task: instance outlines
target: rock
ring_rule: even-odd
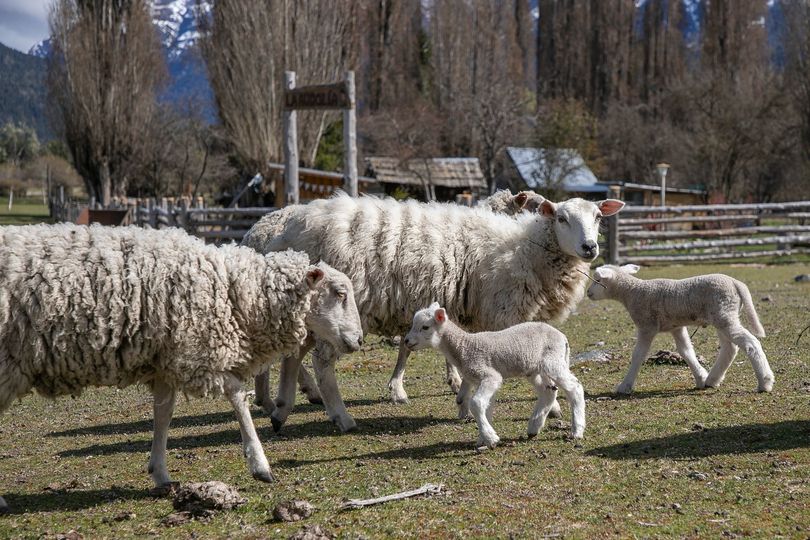
[[[173,507],[179,511],[188,511],[195,515],[205,514],[209,511],[230,510],[246,503],[248,499],[242,498],[236,489],[218,481],[211,481],[202,483],[191,483],[180,486],[173,495]]]
[[[160,485],[162,486],[156,486],[149,490],[149,495],[153,497],[158,498],[173,497],[179,487],[179,482],[171,482],[171,483]]]
[[[701,431],[705,431],[706,427],[702,424],[700,423],[696,423],[691,427],[692,431],[696,431],[697,432]]]
[[[772,302],[773,300],[772,296],[768,295],[765,296],[761,298],[762,303],[763,302]]]
[[[66,533],[59,533],[55,535],[56,540],[82,540],[84,536],[75,530],[71,530]]]
[[[677,352],[666,350],[659,350],[651,356],[648,360],[651,363],[661,365],[687,365],[683,359]],[[700,364],[705,364],[705,360],[703,356],[698,356],[697,359]]]
[[[193,517],[191,513],[192,512],[184,511],[171,514],[165,517],[161,522],[164,526],[172,527],[184,524],[190,521]]]
[[[597,350],[588,351],[577,354],[570,361],[570,365],[574,365],[585,362],[592,362],[603,363],[612,361],[614,357],[613,353],[609,351],[597,349]]]
[[[810,282],[810,274],[799,274],[801,275],[797,275],[794,279],[795,282]]]
[[[291,522],[299,521],[307,518],[311,516],[315,510],[314,506],[305,500],[292,500],[278,504],[272,511],[273,518],[278,521]]]
[[[708,480],[708,475],[705,474],[697,471],[691,471],[688,475],[689,478],[700,481],[704,481]]]
[[[288,540],[332,540],[336,537],[334,534],[320,526],[315,524],[305,526],[300,530],[290,536]]]
[[[133,519],[138,516],[133,512],[125,511],[119,513],[112,517],[106,517],[102,519],[103,524],[104,523],[119,522]]]

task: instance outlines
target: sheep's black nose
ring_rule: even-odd
[[[358,339],[358,343],[361,347],[363,344],[363,338],[361,335]]]
[[[582,247],[583,251],[588,252],[594,251],[597,247],[597,243],[594,241],[586,241],[586,242],[582,244],[581,249]]]

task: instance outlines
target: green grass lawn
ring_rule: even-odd
[[[444,382],[444,362],[433,352],[414,354],[405,379],[412,403],[398,406],[388,402],[386,384],[395,359],[395,350],[372,337],[366,350],[340,361],[337,372],[343,395],[360,429],[343,436],[328,422],[320,406],[300,403],[280,435],[273,434],[268,418],[256,409],[254,417],[277,483],[266,486],[251,479],[241,455],[238,426],[225,400],[180,400],[170,432],[169,468],[176,481],[221,480],[237,487],[250,501],[237,510],[169,529],[160,523],[172,510],[169,500],[152,498],[146,469],[151,437],[151,398],[144,388],[89,390],[79,398],[50,401],[34,396],[26,397],[0,417],[0,488],[13,512],[0,518],[0,537],[41,538],[75,529],[87,538],[162,537],[286,538],[303,525],[273,523],[271,513],[276,503],[295,498],[307,499],[317,510],[305,523],[319,524],[342,538],[508,538],[676,537],[681,538],[809,538],[810,526],[810,330],[797,345],[798,333],[810,322],[810,284],[793,282],[794,275],[810,272],[810,264],[767,266],[680,266],[642,270],[640,277],[681,277],[720,270],[748,282],[768,336],[762,342],[777,380],[773,394],[757,394],[755,377],[745,355],[737,357],[722,388],[696,391],[687,366],[644,365],[633,396],[618,399],[612,392],[624,374],[634,342],[634,328],[620,304],[585,301],[561,328],[569,337],[573,354],[597,348],[612,350],[617,359],[610,363],[577,365],[574,370],[587,390],[587,426],[584,444],[577,448],[556,419],[534,440],[525,439],[526,423],[533,405],[532,390],[524,380],[507,381],[497,397],[493,423],[503,442],[495,451],[475,453],[476,424],[457,421],[454,400]],[[416,488],[428,482],[445,484],[444,494],[343,512],[337,509],[345,498],[365,498]],[[695,349],[711,363],[718,346],[713,329],[700,329],[694,337]],[[661,335],[653,348],[675,348],[669,339]],[[133,519],[114,521],[123,511],[136,514]],[[565,420],[571,419],[567,403],[562,401]]]
[[[8,197],[0,197],[0,225],[23,225],[36,223],[49,222],[50,220],[48,207],[44,205],[41,198],[15,198],[11,210],[8,207]]]

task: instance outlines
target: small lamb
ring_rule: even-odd
[[[625,306],[637,328],[637,341],[628,373],[615,391],[620,394],[630,394],[641,366],[647,357],[654,337],[661,332],[672,332],[678,350],[691,370],[698,388],[719,387],[739,348],[743,348],[749,357],[758,380],[758,392],[771,392],[774,382],[774,377],[760,343],[756,337],[765,337],[765,332],[758,318],[749,290],[744,283],[723,274],[711,274],[678,280],[668,279],[641,280],[633,276],[639,269],[638,265],[628,264],[620,267],[608,265],[595,269],[596,280],[589,288],[586,295],[593,300],[614,299]],[[716,362],[709,373],[698,363],[686,325],[710,325],[717,329],[721,344]],[[742,308],[746,313],[752,332],[741,326],[739,314]]]
[[[585,425],[585,404],[583,387],[569,369],[569,347],[565,335],[548,324],[540,322],[522,323],[497,332],[468,333],[449,320],[444,309],[435,303],[415,314],[412,327],[404,339],[405,347],[412,351],[430,347],[437,349],[463,374],[463,384],[457,396],[460,418],[465,418],[469,407],[479,428],[478,447],[494,448],[500,439],[491,425],[492,399],[504,378],[527,377],[532,384],[538,397],[533,413],[528,422],[528,436],[533,438],[544,425],[547,415],[556,401],[557,385],[566,392],[572,408],[572,436],[578,439],[583,437]],[[468,393],[477,386],[471,398]]]

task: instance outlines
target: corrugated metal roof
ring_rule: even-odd
[[[579,153],[573,149],[554,149],[507,147],[507,153],[514,164],[524,182],[531,188],[548,188],[550,183],[565,191],[572,192],[599,192],[608,190],[605,186],[599,185],[596,177],[587,166]]]
[[[440,158],[412,159],[404,161],[389,157],[367,157],[365,161],[370,173],[380,182],[423,186],[425,182],[437,186],[458,188],[485,189],[487,186],[477,158]]]

